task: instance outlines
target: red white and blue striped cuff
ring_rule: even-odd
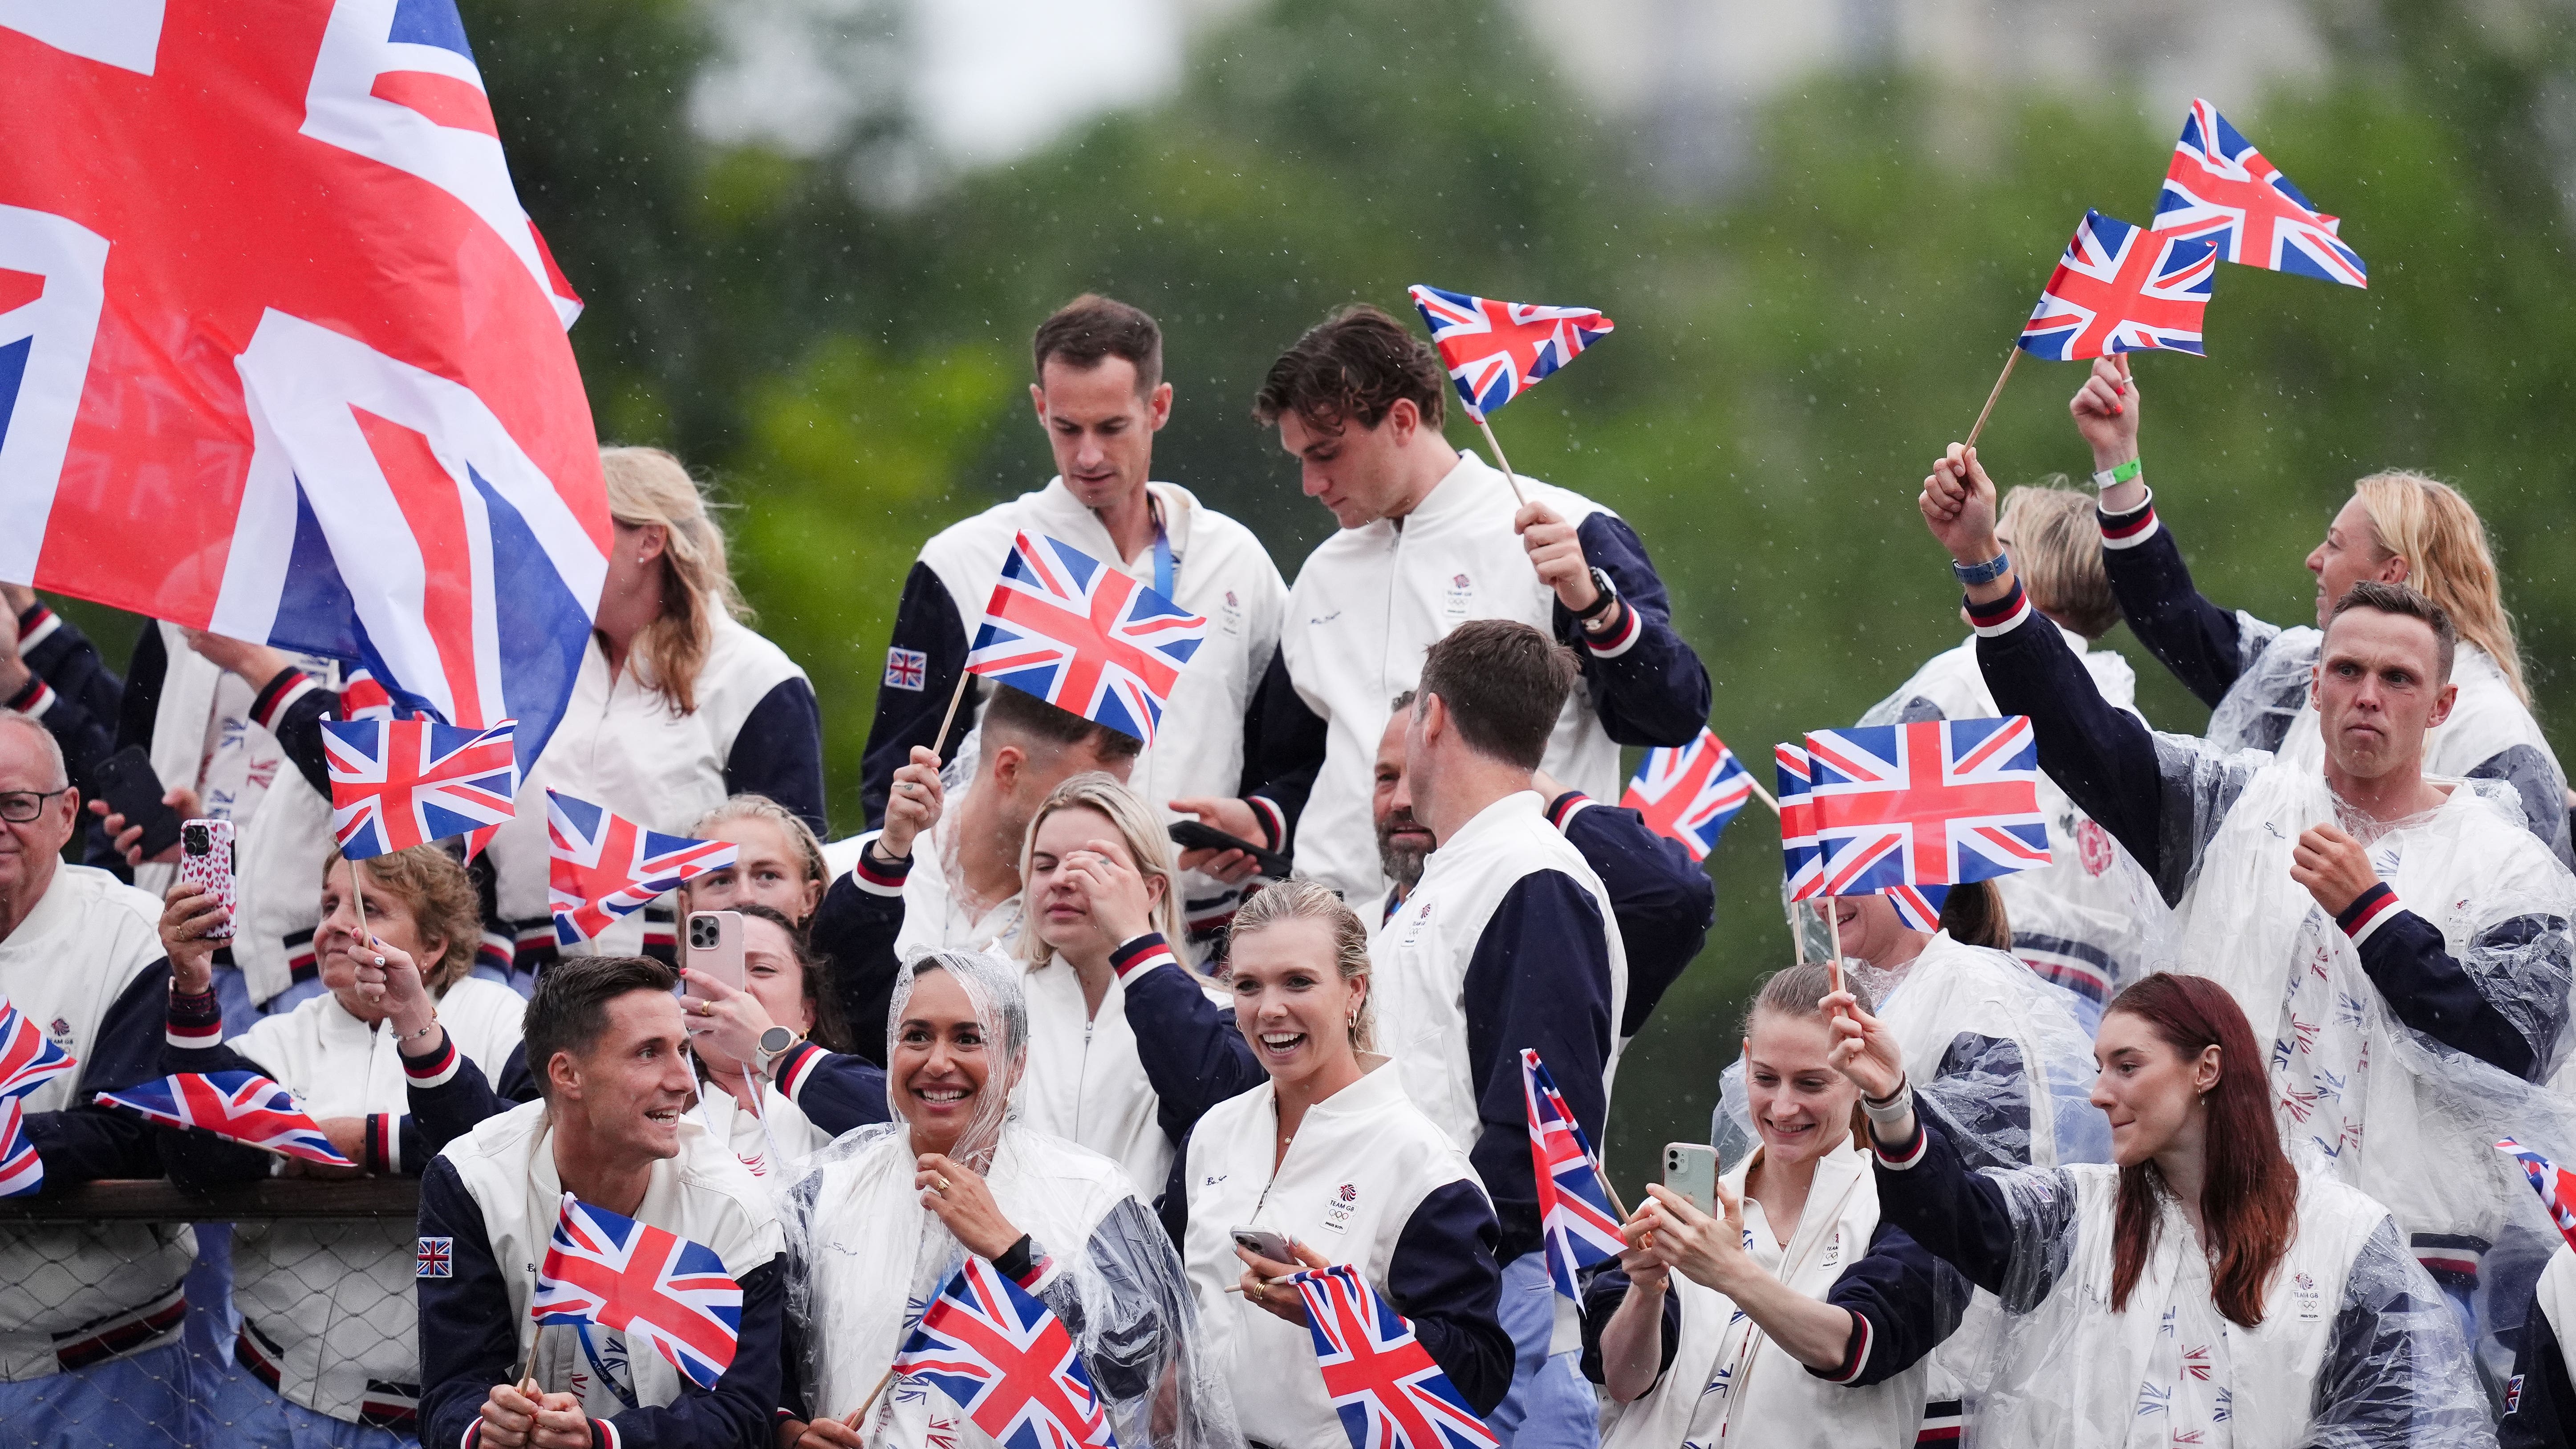
[[[1968,600],[1963,601],[1974,632],[1981,637],[1994,637],[2010,632],[2032,615],[2033,611],[2019,579],[2015,577],[2009,592],[2000,598],[1984,603]]]
[[[1016,1281],[1024,1290],[1034,1291],[1054,1274],[1054,1265],[1051,1256],[1040,1256]]]
[[[1858,1312],[1846,1309],[1853,1321],[1844,1361],[1833,1370],[1817,1372],[1817,1376],[1836,1384],[1848,1384],[1857,1380],[1867,1367],[1872,1346],[1873,1332],[1869,1319]]]
[[[444,1085],[456,1075],[461,1061],[452,1036],[443,1032],[439,1050],[428,1057],[417,1057],[397,1051],[406,1075],[407,1085],[416,1088],[433,1088]]]
[[[912,856],[890,862],[875,859],[878,834],[871,834],[864,843],[851,873],[854,880],[863,890],[882,896],[900,896],[912,866]]]
[[[366,1115],[365,1161],[362,1165],[368,1172],[380,1175],[391,1175],[400,1173],[398,1116],[388,1113],[375,1113]]]
[[[797,1043],[773,1063],[772,1078],[777,1090],[792,1101],[824,1054],[824,1049],[809,1041]]]
[[[2356,947],[2369,937],[2373,932],[2403,909],[2391,887],[2385,881],[2376,883],[2336,915],[2337,924]]]
[[[45,680],[30,672],[25,684],[4,703],[6,708],[29,717],[41,719],[52,707],[58,696]]]
[[[1547,808],[1547,818],[1551,826],[1562,831],[1570,820],[1583,809],[1595,803],[1589,796],[1578,790],[1570,790],[1557,797]]]
[[[1916,1130],[1908,1143],[1892,1148],[1880,1141],[1874,1133],[1869,1134],[1870,1145],[1880,1165],[1890,1170],[1901,1171],[1910,1169],[1919,1164],[1928,1149],[1928,1136],[1918,1111],[1916,1118]]]
[[[1243,797],[1244,803],[1250,807],[1263,827],[1265,838],[1261,843],[1273,851],[1281,850],[1285,844],[1286,829],[1284,812],[1277,804],[1266,797],[1257,794]]]
[[[1111,952],[1110,963],[1122,982],[1142,971],[1148,971],[1164,963],[1179,964],[1164,936],[1158,932],[1148,932],[1126,942]]]
[[[19,650],[22,654],[42,643],[61,628],[63,620],[48,607],[40,603],[30,607],[17,621]]]
[[[165,1027],[165,1039],[171,1047],[183,1050],[201,1050],[220,1046],[223,1038],[220,1006],[213,991],[185,996],[174,991],[170,998]]]
[[[1642,625],[1637,611],[1623,599],[1616,604],[1620,619],[1615,629],[1597,638],[1586,633],[1583,640],[1585,649],[1598,658],[1613,658],[1625,653],[1636,644],[1642,633]]]
[[[2159,526],[2153,507],[2151,488],[2146,497],[2136,509],[2124,513],[2114,514],[2097,509],[2097,520],[2104,547],[2111,549],[2124,549],[2138,546],[2154,536]]]
[[[252,718],[264,728],[274,730],[277,719],[298,699],[320,689],[320,685],[299,669],[290,667],[283,670],[263,687],[252,706]]]
[[[622,1449],[622,1436],[613,1421],[594,1417],[588,1420],[592,1437],[592,1449]]]

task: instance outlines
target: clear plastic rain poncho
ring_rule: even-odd
[[[2553,1154],[2576,1146],[2576,1101],[2413,1030],[2401,1020],[2336,921],[2288,876],[2293,845],[2307,826],[2334,820],[2361,842],[2400,903],[2442,932],[2445,950],[2531,1050],[2534,1080],[2566,1086],[2576,878],[2528,833],[2516,790],[2501,781],[2457,781],[2443,806],[2394,823],[2372,821],[2340,805],[2319,773],[2251,752],[2229,756],[2193,739],[2157,737],[2167,807],[2160,876],[2181,907],[2183,968],[2215,978],[2230,990],[2268,1052],[2277,1113],[2288,1143],[2318,1153],[2335,1175],[2386,1204],[2411,1250],[2444,1268],[2444,1288],[2472,1304],[2477,1355],[2500,1379],[2537,1275],[2557,1235],[2521,1175],[2490,1144],[2507,1135]]]
[[[899,977],[889,1016],[889,1054],[916,982],[928,971],[946,971],[966,990],[994,1064],[969,1128],[948,1155],[982,1174],[999,1209],[1051,1265],[1033,1290],[1069,1331],[1104,1401],[1118,1442],[1134,1449],[1230,1449],[1237,1441],[1229,1399],[1195,1352],[1195,1310],[1181,1260],[1163,1228],[1114,1162],[1018,1123],[1005,1093],[1024,1059],[1027,1024],[1018,966],[986,953],[944,952],[917,958]],[[965,1251],[915,1189],[916,1160],[899,1083],[889,1080],[894,1122],[854,1130],[814,1155],[780,1211],[789,1246],[790,1404],[807,1415],[842,1417],[868,1404],[861,1430],[871,1444],[913,1449],[993,1443],[937,1390],[909,1378],[884,1382],[895,1354],[962,1260]]]
[[[2014,1238],[1999,1326],[1982,1345],[1989,1360],[1969,1372],[1965,1444],[1972,1449],[2161,1449],[2170,1444],[2465,1449],[2494,1444],[2489,1407],[2477,1384],[2456,1316],[2379,1205],[2320,1168],[2303,1172],[2295,1235],[2266,1289],[2261,1323],[2251,1329],[2224,1320],[2213,1298],[2207,1260],[2178,1201],[2160,1191],[2155,1243],[2122,1313],[2110,1310],[2119,1170],[2105,1164],[1987,1173],[2004,1188]]]
[[[2228,754],[2248,750],[2278,752],[2302,708],[2307,704],[2315,665],[2321,652],[2322,632],[2311,626],[2283,629],[2238,610],[2236,617],[2241,671],[2211,714],[2206,736],[2208,744]]]

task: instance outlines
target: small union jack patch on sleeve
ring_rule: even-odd
[[[920,692],[926,688],[927,657],[925,652],[889,647],[883,681],[885,687]]]
[[[453,1238],[448,1236],[419,1236],[416,1278],[427,1279],[432,1278],[443,1279],[452,1278],[453,1258]]]

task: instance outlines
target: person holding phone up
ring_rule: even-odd
[[[1683,1442],[1892,1449],[1914,1444],[1923,1423],[1928,1352],[1957,1326],[1970,1294],[1966,1280],[1882,1215],[1862,1132],[1861,1094],[1831,1058],[1834,1036],[1819,1004],[1833,985],[1825,966],[1800,964],[1767,979],[1743,1025],[1752,1114],[1761,1144],[1719,1180],[1715,1216],[1665,1185],[1652,1185],[1623,1229],[1630,1246],[1616,1266],[1597,1273],[1584,1296],[1582,1369],[1607,1391],[1603,1449],[1668,1449]]]

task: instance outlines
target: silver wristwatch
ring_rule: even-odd
[[[774,1061],[785,1054],[797,1044],[798,1037],[785,1026],[773,1025],[764,1031],[756,1044],[756,1068],[761,1076],[769,1077]]]

